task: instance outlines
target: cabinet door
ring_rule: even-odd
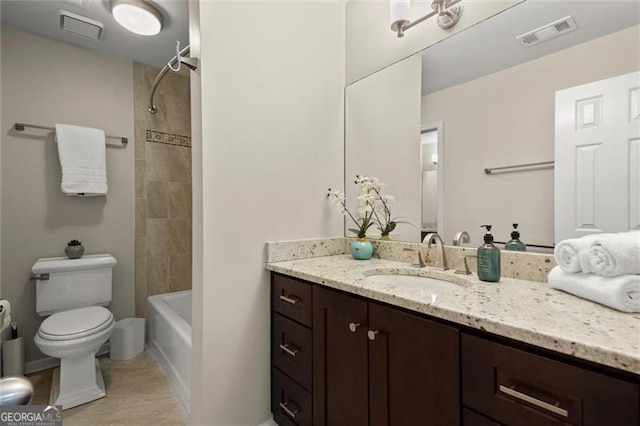
[[[313,407],[314,426],[330,425],[343,426],[368,426],[368,371],[367,334],[367,303],[356,298],[314,286],[313,291]]]
[[[394,309],[369,303],[369,330],[370,426],[392,426],[452,426],[460,424],[459,357],[459,342],[457,329],[434,322]]]

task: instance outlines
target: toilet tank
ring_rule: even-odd
[[[32,267],[32,271],[36,276],[36,312],[42,316],[50,315],[56,312],[65,310],[98,305],[105,306],[109,304],[112,298],[112,271],[117,262],[115,258],[109,254],[85,255],[78,259],[69,259],[65,257],[47,258],[39,258]],[[41,276],[48,273],[48,277]]]

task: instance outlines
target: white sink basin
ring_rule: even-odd
[[[464,289],[470,285],[467,279],[461,276],[443,272],[428,269],[410,268],[379,268],[370,270],[362,271],[366,281],[381,284],[388,284],[405,287],[426,289],[439,291],[440,290],[460,290]]]
[[[462,285],[430,277],[407,275],[390,275],[383,274],[379,275],[370,275],[366,277],[367,280],[371,280],[380,283],[397,285],[405,287],[422,288],[437,290],[458,290],[464,288]]]

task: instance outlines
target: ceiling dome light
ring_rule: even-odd
[[[162,28],[163,19],[161,14],[157,9],[147,2],[140,0],[111,0],[111,11],[116,21],[125,28],[130,31],[139,35],[150,36],[158,34]]]

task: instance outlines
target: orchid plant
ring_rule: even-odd
[[[349,228],[350,231],[356,234],[358,239],[365,239],[368,229],[374,225],[380,230],[382,239],[390,239],[389,234],[395,229],[397,224],[401,222],[391,216],[390,203],[394,200],[394,196],[383,194],[383,190],[384,184],[380,182],[378,178],[360,175],[356,175],[355,184],[359,187],[360,193],[357,198],[358,200],[358,212],[359,216],[357,219],[348,209],[346,205],[346,196],[343,192],[329,190],[328,196],[338,209],[341,214],[348,215],[358,228]]]

